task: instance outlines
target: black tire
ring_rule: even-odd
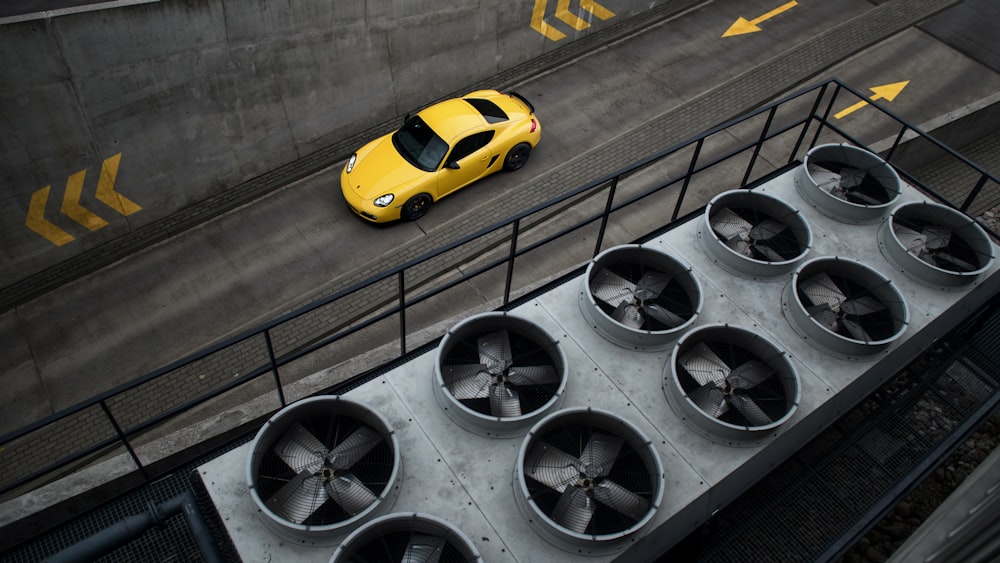
[[[509,171],[514,171],[523,167],[529,159],[532,148],[530,144],[522,142],[516,145],[510,149],[505,158],[503,165],[504,170]]]
[[[409,199],[402,207],[401,215],[404,219],[412,221],[423,217],[427,212],[433,202],[432,198],[427,194],[417,194]]]

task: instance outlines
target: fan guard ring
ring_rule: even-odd
[[[580,308],[585,318],[598,334],[615,344],[627,348],[655,351],[666,349],[694,322],[702,307],[703,301],[702,289],[690,266],[675,257],[648,246],[638,245],[623,245],[610,248],[597,255],[589,264],[583,277],[583,286],[579,295]]]
[[[739,275],[747,275],[754,279],[770,279],[782,277],[792,272],[812,247],[812,233],[808,224],[798,211],[777,198],[765,193],[744,189],[720,193],[707,204],[698,233],[698,238],[707,254],[719,265],[729,272]]]
[[[627,538],[650,523],[662,501],[665,487],[665,476],[659,456],[648,437],[632,423],[610,412],[591,408],[576,407],[551,413],[532,428],[521,444],[514,473],[515,502],[524,517],[535,524],[533,528],[542,538],[561,549],[584,555],[602,555],[619,551],[628,545]]]
[[[246,468],[247,485],[253,502],[266,527],[286,540],[305,545],[333,545],[358,524],[387,510],[398,495],[401,463],[398,439],[388,423],[383,417],[362,404],[337,396],[328,395],[303,399],[281,409],[260,428],[251,445]]]
[[[750,446],[776,435],[776,431],[794,415],[798,407],[801,392],[798,374],[787,355],[762,335],[740,327],[723,324],[707,324],[690,331],[677,342],[665,369],[663,391],[668,403],[675,412],[702,434],[716,441],[722,440],[728,445]]]
[[[940,204],[925,201],[904,204],[894,209],[888,220],[881,225],[877,235],[878,243],[884,257],[910,278],[925,285],[943,290],[963,289],[976,282],[982,274],[990,268],[994,259],[994,250],[988,235],[973,219],[958,211]]]
[[[329,563],[346,563],[356,561],[393,563],[407,561],[435,561],[441,563],[473,563],[483,561],[473,542],[461,530],[445,520],[426,513],[394,513],[375,518],[352,533],[338,546]]]
[[[455,325],[443,338],[438,348],[434,377],[434,392],[438,402],[452,421],[469,431],[483,435],[503,437],[519,435],[529,426],[562,403],[567,381],[567,360],[560,344],[541,327],[526,319],[503,312],[492,312],[472,316]]]
[[[909,314],[904,298],[891,280],[875,270],[858,262],[837,257],[819,257],[803,263],[783,289],[782,306],[787,320],[806,340],[819,349],[849,360],[865,359],[886,349],[903,334],[909,324]]]
[[[800,195],[820,212],[838,221],[856,224],[876,223],[884,217],[901,195],[901,181],[894,168],[878,155],[863,149],[847,144],[825,144],[816,146],[808,151],[795,176],[795,185]]]

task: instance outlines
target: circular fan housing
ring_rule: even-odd
[[[549,543],[578,555],[603,555],[622,550],[629,545],[628,538],[650,522],[663,499],[665,478],[659,457],[649,438],[633,424],[609,412],[588,408],[572,408],[553,413],[537,423],[525,438],[519,451],[514,478],[515,500],[523,516],[534,524],[532,528]]]
[[[944,290],[962,289],[972,284],[992,265],[994,257],[993,247],[987,234],[973,219],[958,211],[939,204],[927,202],[906,203],[894,209],[888,220],[880,226],[877,237],[882,254],[894,265],[910,278],[926,285]]]
[[[698,237],[707,254],[719,265],[731,273],[746,275],[756,279],[778,278],[790,274],[812,246],[812,235],[809,226],[799,212],[775,197],[763,193],[741,189],[722,193],[713,198],[707,206],[698,233]]]
[[[647,350],[666,350],[694,322],[702,307],[702,289],[690,266],[668,254],[642,245],[624,245],[608,249],[596,256],[587,267],[579,299],[582,314],[599,335],[622,347]]]
[[[453,327],[441,340],[435,365],[434,393],[439,403],[452,421],[468,430],[482,435],[503,437],[522,434],[526,428],[560,405],[564,397],[567,378],[567,363],[564,352],[556,340],[539,326],[523,318],[505,313],[495,312],[472,316]]]
[[[247,465],[247,484],[253,503],[266,526],[284,539],[303,545],[333,545],[360,523],[387,510],[398,495],[401,469],[398,439],[386,420],[365,406],[338,396],[321,396],[301,400],[282,409],[262,426],[252,443]]]
[[[798,375],[787,355],[760,334],[739,327],[709,323],[687,333],[675,346],[664,374],[663,391],[674,412],[705,436],[732,445],[755,445],[776,435],[778,429],[794,415],[801,395]]]
[[[443,519],[424,513],[395,513],[376,518],[355,531],[342,542],[330,559],[330,563],[364,562],[369,563],[433,562],[444,563],[470,563],[483,561],[480,554],[470,539],[459,529]]]
[[[800,266],[784,289],[782,303],[784,313],[789,322],[812,346],[847,359],[862,359],[884,350],[903,334],[909,321],[908,311],[903,297],[890,279],[875,270],[855,261],[833,257],[821,257],[806,262]]]
[[[866,150],[846,144],[824,144],[815,147],[808,151],[795,178],[795,184],[801,196],[823,214],[840,221],[856,224],[876,223],[883,218],[901,195],[901,182],[897,173],[884,159]]]

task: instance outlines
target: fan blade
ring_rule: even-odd
[[[750,230],[749,234],[752,239],[759,241],[768,240],[783,232],[788,228],[784,223],[769,219],[755,226]]]
[[[723,208],[712,214],[709,221],[712,228],[723,241],[731,241],[735,239],[745,239],[753,227],[752,223],[737,214],[729,208]]]
[[[722,384],[731,371],[730,367],[710,348],[703,342],[698,342],[679,359],[681,365],[700,385],[713,384]]]
[[[597,272],[591,281],[591,292],[596,298],[613,307],[617,307],[623,302],[631,302],[635,297],[636,285],[622,277],[606,269],[602,269]]]
[[[649,300],[654,299],[660,295],[669,283],[671,279],[670,276],[658,271],[648,271],[639,279],[635,292],[635,297],[643,302]]]
[[[612,318],[621,324],[634,329],[639,329],[642,325],[644,320],[638,307],[628,302],[622,302],[611,314]]]
[[[939,251],[932,254],[932,256],[936,262],[943,267],[955,271],[971,272],[976,270],[979,267],[969,262],[962,260],[946,252]]]
[[[770,377],[773,372],[767,365],[756,359],[751,359],[733,369],[727,379],[731,387],[738,389],[744,390],[752,388],[758,385]]]
[[[872,340],[866,331],[857,320],[849,318],[842,318],[840,321],[841,326],[849,332],[853,338],[866,342],[870,342]]]
[[[835,311],[839,308],[842,303],[847,300],[846,296],[825,272],[821,272],[801,282],[801,289],[813,305],[821,305],[825,304]]]
[[[526,476],[544,484],[551,488],[560,492],[564,492],[568,485],[577,481],[581,477],[582,465],[579,459],[555,447],[544,442],[537,442],[532,447],[525,459],[524,468]]]
[[[838,328],[838,315],[832,310],[828,304],[822,304],[807,308],[807,311],[811,317],[829,331],[836,332]]]
[[[644,304],[643,308],[648,316],[653,318],[667,326],[673,328],[679,326],[685,322],[685,319],[674,313],[662,306],[654,303]]]
[[[480,362],[487,366],[489,373],[495,375],[500,375],[510,366],[513,361],[508,331],[504,330],[500,330],[480,337],[478,340],[478,346]]]
[[[862,296],[857,298],[851,299],[842,303],[840,309],[843,313],[855,316],[862,316],[885,310],[887,307],[882,303],[873,297],[869,296]]]
[[[272,451],[285,462],[293,471],[298,472],[316,473],[321,469],[328,450],[325,445],[321,442],[309,431],[298,422],[281,436]]]
[[[518,393],[516,389],[508,387],[502,383],[496,383],[491,386],[490,391],[490,406],[491,412],[494,416],[503,417],[513,417],[520,416],[522,412]]]
[[[736,252],[746,256],[752,256],[752,246],[748,241],[741,238],[734,238],[724,242],[729,248]]]
[[[359,513],[379,499],[360,479],[350,473],[333,476],[323,484],[326,492],[330,499],[340,506],[344,511],[353,516]]]
[[[345,470],[351,467],[382,441],[382,437],[376,430],[362,425],[327,454],[326,460],[334,470]]]
[[[300,472],[283,486],[270,498],[266,501],[266,505],[275,513],[292,522],[300,524],[310,517],[326,500],[326,495],[323,491],[323,481],[318,477],[306,472]]]
[[[785,261],[785,257],[764,243],[755,243],[752,248],[756,250],[766,258],[770,262],[780,262]]]
[[[594,486],[593,493],[596,500],[637,521],[641,520],[648,512],[650,508],[649,501],[622,486],[609,480],[604,480]]]
[[[580,460],[583,464],[583,473],[592,478],[607,476],[615,462],[625,440],[617,436],[594,432],[580,456]]]
[[[551,515],[557,523],[576,532],[581,533],[585,532],[596,510],[596,503],[584,491],[576,487],[569,487],[560,497]]]
[[[729,401],[753,426],[761,426],[769,424],[773,422],[771,418],[751,399],[744,395],[738,394],[734,394],[729,397]]]
[[[836,191],[840,189],[841,178],[840,174],[825,166],[820,165],[810,161],[807,166],[808,173],[818,187],[832,194]]]
[[[927,241],[925,235],[909,228],[893,222],[893,231],[903,247],[910,253],[918,254],[927,248]]]
[[[411,537],[400,563],[437,563],[439,560],[447,543],[445,538],[424,534],[414,533]]]
[[[923,230],[927,243],[927,247],[931,249],[939,249],[947,247],[950,243],[950,239],[952,234],[952,230],[944,226],[928,225]]]
[[[713,383],[708,383],[692,391],[688,396],[701,410],[713,417],[718,418],[727,412],[729,408],[724,391],[718,387]]]
[[[555,369],[551,366],[515,366],[508,371],[507,380],[510,383],[519,386],[541,385],[559,383],[559,378]]]
[[[869,195],[861,191],[855,190],[849,190],[846,194],[848,200],[860,200],[860,203],[866,205],[878,205],[884,203],[877,198]]]
[[[487,372],[487,366],[482,364],[470,365],[446,366],[448,373],[446,380],[448,389],[456,399],[461,400],[488,398],[490,385],[494,382],[494,378]]]
[[[867,173],[865,170],[845,166],[840,171],[840,184],[843,188],[848,189],[855,188],[861,185]]]

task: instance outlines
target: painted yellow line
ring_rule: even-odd
[[[533,8],[531,22],[530,26],[535,30],[547,38],[553,41],[557,41],[567,37],[564,33],[548,25],[544,20],[546,6],[547,0],[536,0]]]
[[[115,184],[121,156],[121,152],[104,160],[96,194],[96,198],[104,203],[122,215],[130,215],[142,209],[143,208],[115,190]]]
[[[615,16],[615,14],[603,6],[597,3],[596,0],[581,0],[580,3],[581,8],[592,14],[596,17],[602,20],[606,20]]]
[[[759,24],[785,12],[798,5],[797,1],[793,0],[749,21],[742,17],[738,18],[727,30],[722,36],[723,38],[738,35],[746,34],[761,31]]]
[[[878,86],[869,88],[873,93],[869,100],[874,101],[883,99],[891,103],[909,83],[909,80],[905,81]],[[840,119],[870,104],[867,100],[862,100],[838,112],[834,116],[835,119]]]
[[[556,17],[565,23],[569,25],[578,31],[582,31],[590,27],[590,24],[569,11],[570,0],[558,0],[556,13]]]
[[[61,208],[61,212],[92,231],[95,231],[107,225],[106,221],[82,206],[79,202],[86,173],[86,168],[70,176],[67,181],[66,188]]]
[[[48,240],[57,246],[61,246],[76,239],[74,237],[47,220],[44,216],[47,202],[50,190],[50,186],[46,186],[33,193],[29,206],[29,211],[25,223],[27,227]]]

